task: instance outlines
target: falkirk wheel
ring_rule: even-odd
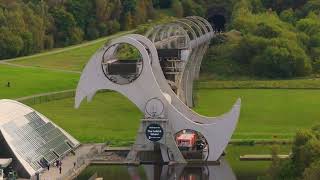
[[[173,161],[179,163],[186,163],[189,156],[185,148],[194,149],[187,144],[196,144],[185,140],[201,139],[201,161],[218,161],[227,146],[236,127],[240,113],[241,99],[237,100],[230,111],[218,117],[206,117],[198,114],[191,109],[193,81],[198,78],[202,59],[214,33],[208,21],[200,17],[191,16],[170,23],[157,26],[149,30],[146,35],[130,34],[114,39],[96,52],[87,64],[83,71],[76,92],[75,103],[76,109],[86,97],[89,102],[99,90],[107,89],[119,92],[133,102],[140,110],[144,114],[137,135],[136,140],[127,157],[127,162],[135,162],[141,160],[143,152],[152,151],[161,153],[162,161],[167,162]],[[132,54],[138,54],[134,59],[119,56],[119,52],[125,53],[129,51],[128,46],[135,48]]]

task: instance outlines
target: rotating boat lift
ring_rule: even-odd
[[[186,159],[184,158],[175,141],[175,135],[184,130],[192,130],[201,133],[207,141],[208,151],[205,161],[217,161],[223,153],[236,127],[240,113],[241,100],[239,98],[230,111],[218,117],[207,117],[199,115],[190,108],[193,104],[192,92],[193,86],[193,81],[199,77],[200,67],[202,59],[214,34],[213,30],[209,22],[200,17],[191,16],[166,24],[158,26],[149,30],[146,36],[135,34],[126,35],[113,40],[95,53],[84,69],[76,91],[75,106],[79,107],[83,99],[87,97],[87,101],[91,101],[96,92],[103,89],[107,89],[116,91],[122,94],[133,102],[145,116],[141,120],[141,124],[137,134],[136,141],[126,159],[131,162],[139,161],[139,153],[145,151],[150,151],[154,150],[155,144],[159,145],[161,152],[162,158],[164,162],[174,161],[180,163],[187,163]],[[134,63],[130,60],[121,61],[117,58],[116,54],[122,44],[133,46],[140,54],[141,59]]]

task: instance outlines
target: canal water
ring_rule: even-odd
[[[162,165],[164,166],[156,165],[151,165],[129,166],[118,165],[102,166],[92,166],[86,169],[76,180],[88,180],[91,176],[101,177],[105,180],[236,180],[237,177],[233,170],[226,160],[221,160],[220,165]],[[256,177],[251,177],[252,179],[256,179]]]
[[[270,161],[239,161],[239,156],[247,154],[271,154],[272,145],[229,145],[226,151],[226,155],[219,165],[210,166],[202,165],[191,165],[183,166],[179,165],[171,166],[143,165],[136,167],[137,166],[103,165],[91,165],[80,174],[77,180],[87,180],[91,177],[96,174],[104,180],[177,180],[235,180],[233,179],[242,180],[249,180],[266,179],[265,177],[269,170],[271,163]],[[291,150],[291,145],[281,145],[279,151],[280,154],[289,154]]]

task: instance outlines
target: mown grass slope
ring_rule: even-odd
[[[105,92],[97,95],[91,103],[87,103],[84,99],[79,109],[74,109],[74,98],[70,98],[61,100],[54,101],[47,103],[35,105],[33,107],[51,119],[61,127],[82,142],[101,142],[112,141],[112,143],[119,145],[123,144],[127,145],[132,142],[135,138],[136,131],[139,125],[139,122],[142,115],[138,109],[128,100],[118,93],[112,92]]]
[[[0,99],[7,98],[16,98],[26,96],[30,96],[35,94],[44,93],[69,89],[74,89],[76,86],[79,79],[80,75],[76,73],[63,72],[59,71],[49,70],[36,68],[18,67],[0,64]],[[10,87],[6,87],[8,82],[10,82]]]
[[[308,128],[319,122],[320,112],[317,107],[320,107],[320,90],[253,90],[216,90],[204,89],[197,92],[198,103],[195,109],[199,113],[204,115],[215,116],[223,114],[229,110],[238,97],[242,97],[242,105],[241,117],[233,139],[287,139],[292,138],[296,131],[301,128]],[[81,107],[77,110],[73,108],[74,104],[73,98],[35,105],[33,107],[51,119],[82,142],[99,142],[112,141],[113,144],[118,145],[130,144],[134,141],[139,122],[142,115],[132,103],[120,94],[113,92],[105,92],[97,95],[91,103],[84,102]]]
[[[299,128],[309,128],[313,125],[320,122],[320,112],[318,107],[320,106],[320,90],[304,90],[282,89],[223,89],[219,90],[209,89],[200,89],[198,92],[198,102],[195,110],[201,114],[211,116],[215,116],[223,113],[227,111],[238,97],[242,97],[242,102],[241,117],[235,133],[233,137],[239,139],[245,138],[256,139],[291,138]]]
[[[116,37],[120,36],[133,31],[124,31],[126,32],[121,32],[113,35],[88,42],[78,45],[68,47],[63,49],[59,49],[47,52],[25,57],[13,59],[8,62],[15,64],[30,66],[47,68],[67,70],[77,71],[81,71],[92,55],[100,48],[109,40]]]

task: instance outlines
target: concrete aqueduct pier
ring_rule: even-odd
[[[201,62],[212,38],[215,34],[209,22],[201,17],[191,16],[170,23],[157,26],[149,30],[145,36],[134,34],[126,35],[113,40],[97,51],[85,67],[76,91],[75,106],[79,107],[81,102],[86,98],[90,101],[99,90],[108,89],[121,93],[135,104],[143,114],[135,142],[127,158],[127,162],[138,162],[142,160],[145,152],[159,152],[162,162],[168,163],[172,161],[178,163],[185,163],[195,158],[202,162],[209,161],[218,161],[227,146],[236,127],[240,113],[241,99],[237,100],[230,111],[218,117],[206,117],[198,114],[191,109],[193,105],[192,91],[193,87],[193,81],[199,77]],[[135,58],[123,57],[118,52],[129,52],[130,47],[136,51],[131,51]]]

